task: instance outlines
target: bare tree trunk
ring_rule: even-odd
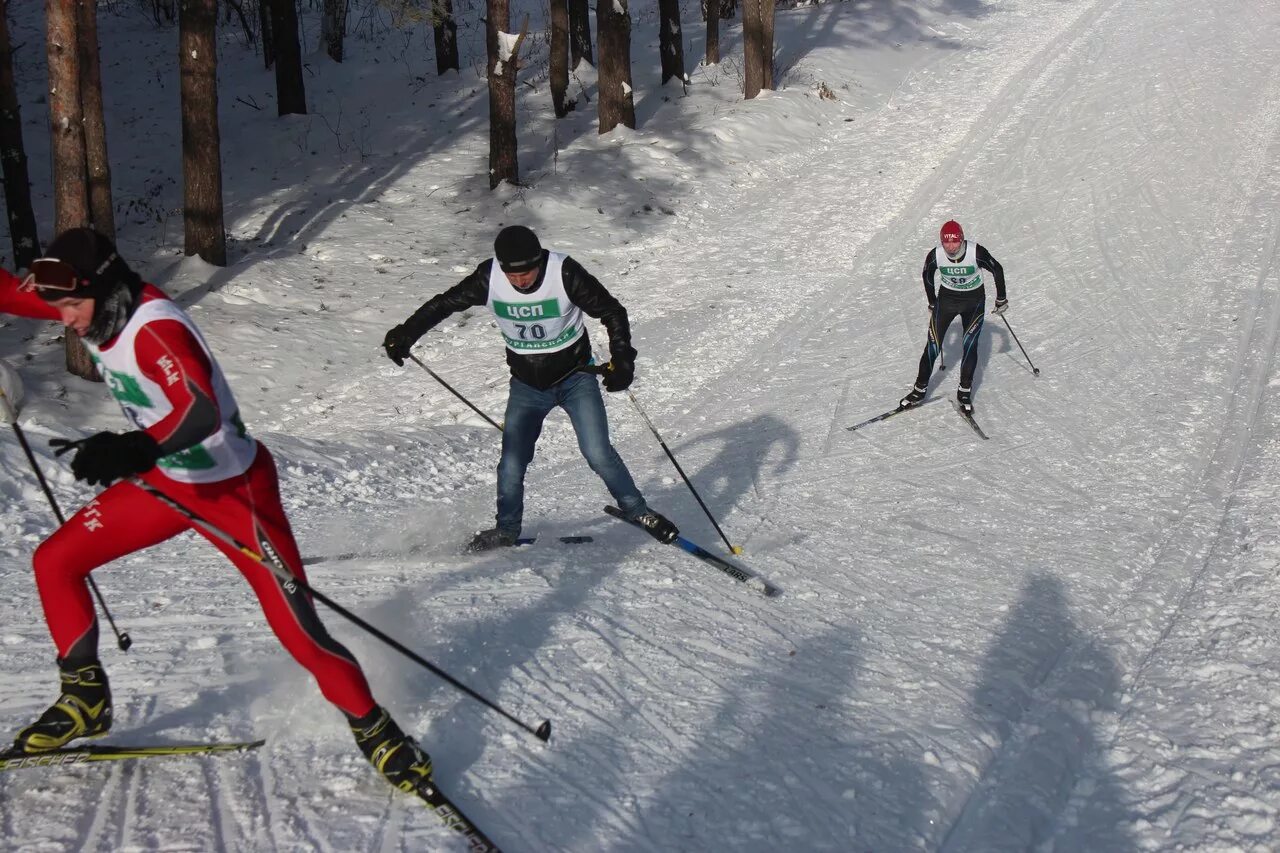
[[[659,38],[662,74],[660,83],[664,84],[674,76],[683,81],[686,77],[684,65],[682,32],[680,18],[679,0],[659,0]]]
[[[432,7],[433,31],[438,75],[442,75],[448,70],[460,70],[456,32],[457,26],[454,18],[451,0],[434,0]]]
[[[489,185],[492,190],[503,180],[518,185],[518,173],[515,110],[516,51],[509,56],[503,55],[498,33],[506,31],[509,24],[509,0],[487,0],[487,22],[488,80],[490,111],[490,158]]]
[[[75,4],[60,0],[46,0],[46,44],[49,81],[49,106],[53,168],[53,189],[55,213],[55,234],[70,228],[89,226],[90,214],[85,186],[86,157],[81,103],[77,14]],[[64,335],[67,371],[87,379],[94,379],[96,373],[88,353],[75,334],[69,332]]]
[[[761,5],[764,0],[745,0],[743,11],[744,81],[744,99],[754,99],[763,87],[763,59]]]
[[[300,47],[298,35],[298,23],[294,0],[269,0],[271,7],[271,25],[275,43],[278,116],[307,113]]]
[[[550,38],[550,83],[554,112],[557,118],[564,117],[573,106],[566,104],[566,94],[568,86],[568,40],[568,13],[567,0],[550,0],[551,33]]]
[[[583,60],[594,66],[589,16],[590,16],[589,0],[568,0],[568,8],[570,43],[570,68],[576,68],[579,62]]]
[[[0,165],[3,171],[3,188],[7,209],[7,215],[14,255],[13,269],[24,269],[41,254],[37,227],[31,201],[30,183],[21,125],[20,110],[12,64],[12,53],[6,12],[0,7]]]
[[[344,41],[349,0],[324,0],[321,31],[321,39],[329,56],[336,62],[342,62],[344,55]]]
[[[257,0],[264,64],[265,69],[271,69],[275,61],[275,44],[272,25],[271,4],[273,0]]]
[[[596,10],[599,51],[598,97],[599,134],[607,133],[619,124],[635,129],[635,114],[632,87],[630,53],[630,20],[627,0],[598,0]]]
[[[114,241],[116,235],[112,197],[111,175],[103,109],[97,28],[96,0],[77,0],[77,37],[79,48],[80,94],[83,114],[88,197],[91,223],[96,230]]]
[[[775,86],[774,75],[774,49],[776,0],[759,0],[761,8],[761,43],[762,89],[774,90]]]
[[[181,0],[179,9],[180,53],[179,63],[182,129],[184,195],[185,255],[197,254],[209,264],[226,266],[226,247],[224,227],[220,151],[220,135],[217,112],[216,0]]]
[[[710,14],[710,9],[716,9],[718,13],[719,4],[718,0],[703,0],[702,5],[703,16],[706,23],[706,44],[705,65],[719,64],[720,60],[719,35],[719,26],[720,14]]]

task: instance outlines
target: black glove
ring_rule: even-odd
[[[416,341],[403,325],[397,325],[386,333],[383,344],[389,358],[398,366],[403,366],[405,359],[409,357],[411,348]]]
[[[49,444],[55,448],[58,456],[75,449],[76,454],[71,463],[71,470],[76,479],[86,481],[90,484],[106,486],[114,481],[150,470],[162,454],[158,443],[148,434],[140,430],[123,433],[101,432],[82,440],[51,439]]]
[[[606,366],[606,371],[604,375],[604,386],[607,392],[618,392],[626,390],[633,382],[635,369],[634,361],[626,359],[613,358]]]
[[[998,315],[1004,314],[1008,306],[1008,300],[997,298],[994,304],[993,314]]]

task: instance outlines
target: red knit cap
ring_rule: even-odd
[[[940,228],[940,239],[944,242],[951,240],[963,240],[964,236],[963,231],[959,223],[954,220],[949,220]]]

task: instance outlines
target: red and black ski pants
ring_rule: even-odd
[[[128,481],[115,483],[74,515],[37,548],[34,557],[34,574],[49,629],[60,658],[72,662],[97,659],[98,623],[87,582],[90,572],[106,563],[193,529],[207,538],[235,564],[258,597],[270,627],[284,646],[316,679],[324,697],[350,716],[364,716],[375,707],[365,676],[351,653],[327,633],[309,596],[296,585],[282,583],[266,566],[195,527],[188,519]],[[280,500],[277,472],[271,454],[260,443],[254,462],[245,473],[213,484],[178,483],[152,468],[142,479],[239,541],[262,552],[264,540],[298,579],[306,580],[298,548]]]

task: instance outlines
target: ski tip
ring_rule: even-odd
[[[782,593],[781,589],[759,578],[753,578],[753,582],[748,584],[756,589],[766,597],[772,598],[779,597]]]
[[[544,720],[534,732],[535,736],[544,742],[548,742],[551,734],[551,724],[549,720]]]

